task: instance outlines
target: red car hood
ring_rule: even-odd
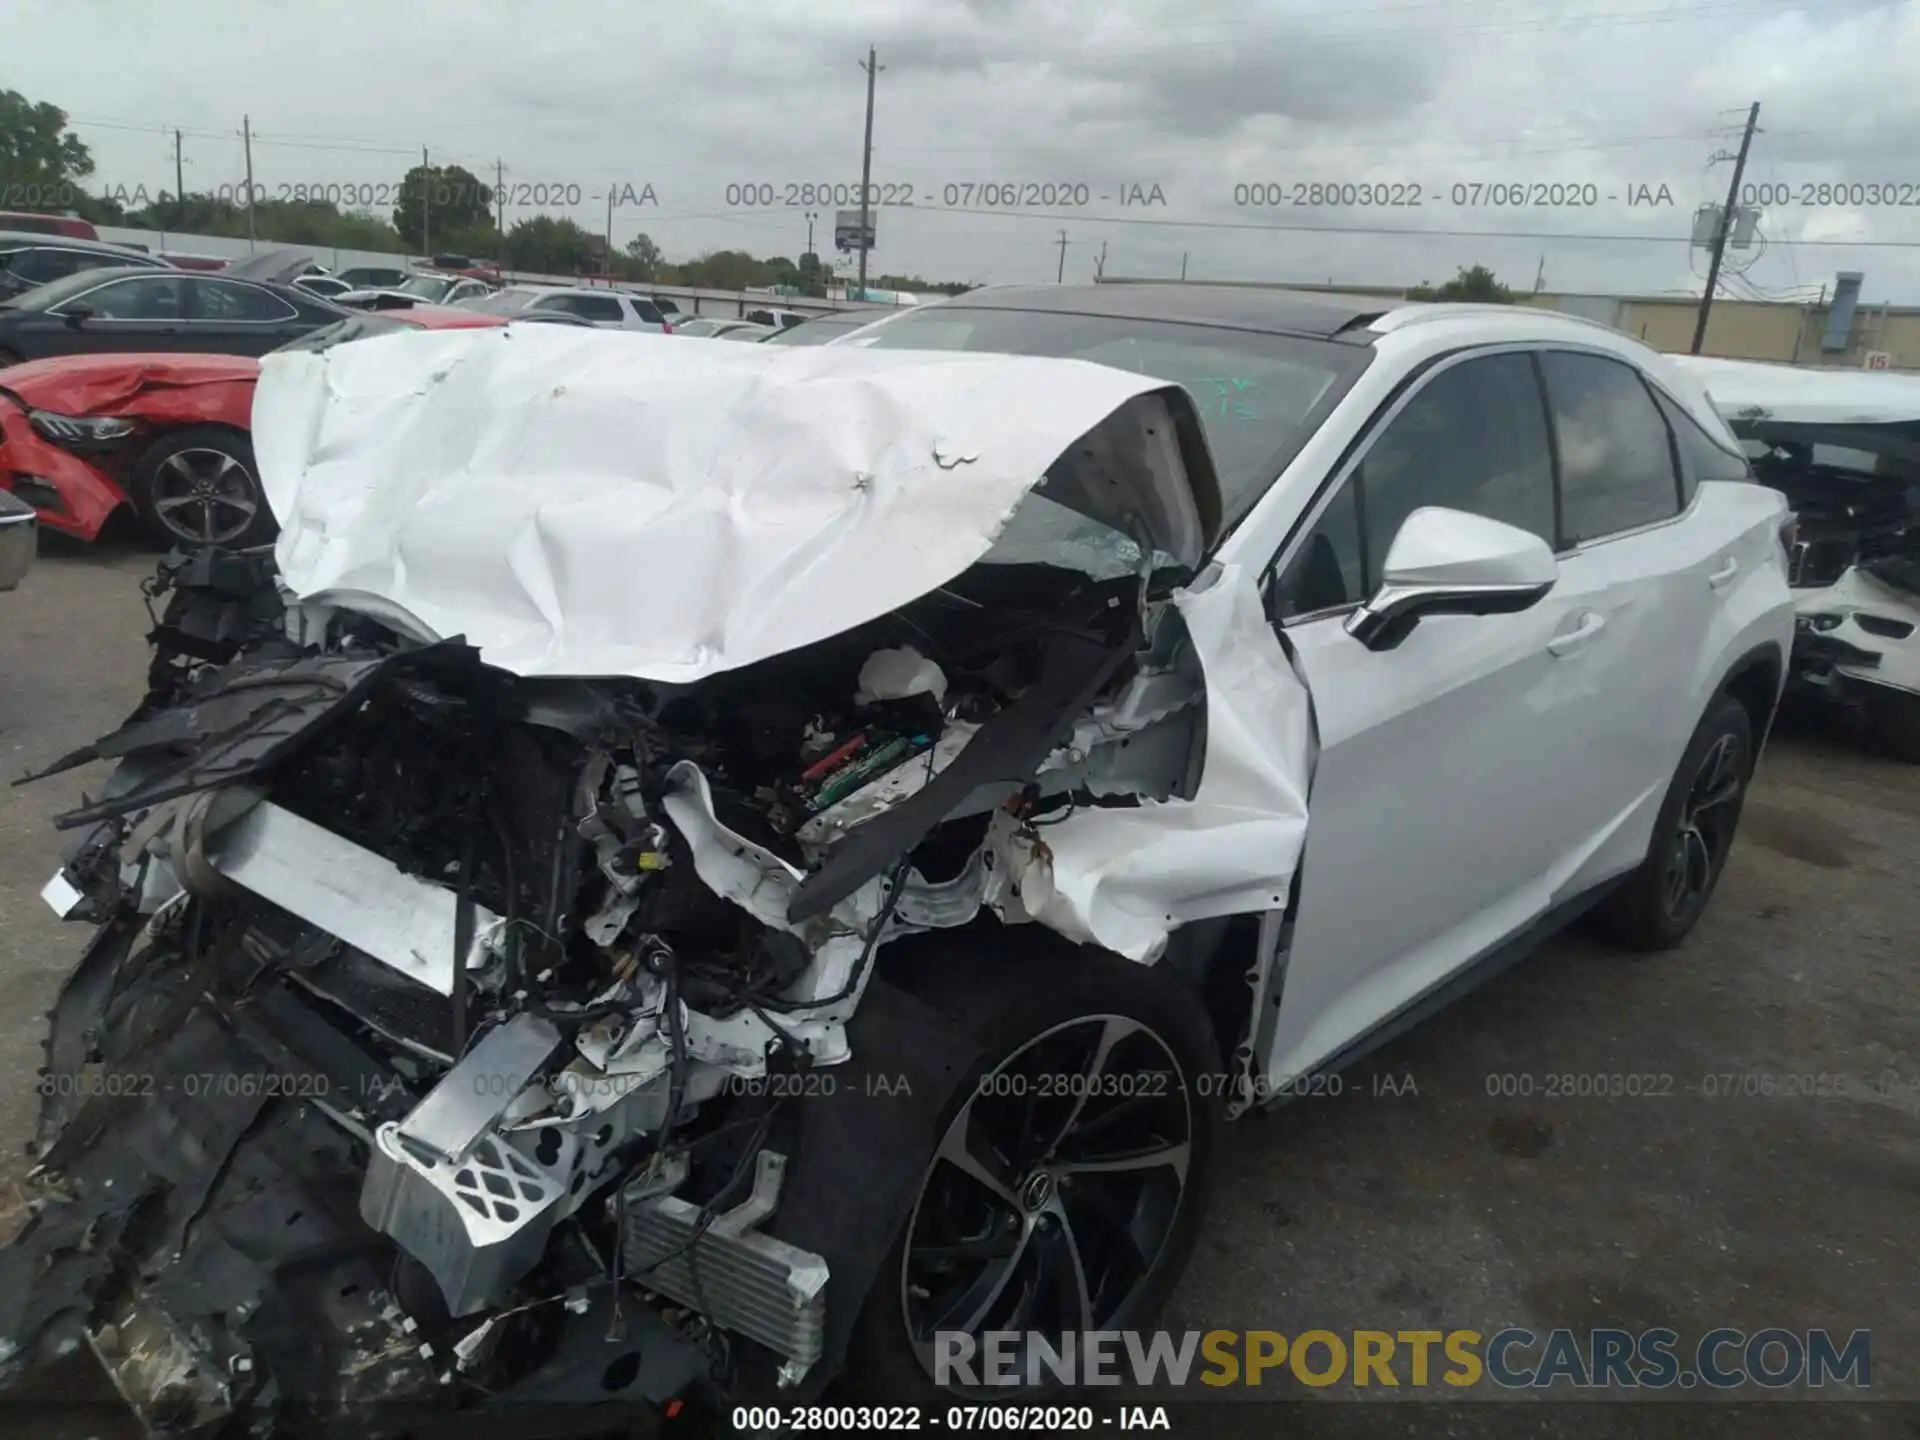
[[[374,312],[386,318],[396,319],[428,329],[457,328],[471,328],[506,324],[505,318],[453,307],[418,305],[406,309]]]
[[[11,394],[29,408],[74,415],[146,413],[148,405],[134,403],[160,394],[209,386],[232,387],[239,383],[250,390],[260,371],[257,358],[201,354],[101,354],[53,358],[22,363],[0,370],[0,390]],[[183,396],[179,397],[191,412],[201,408]]]

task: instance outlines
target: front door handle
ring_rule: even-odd
[[[1733,580],[1739,568],[1738,558],[1729,557],[1720,568],[1711,573],[1708,578],[1709,586],[1716,590],[1722,589]]]
[[[1596,611],[1588,610],[1581,613],[1575,626],[1555,635],[1548,643],[1548,651],[1556,657],[1563,657],[1573,653],[1591,641],[1599,634],[1606,624],[1605,616]]]

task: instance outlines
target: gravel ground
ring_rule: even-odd
[[[1872,1402],[1802,1391],[1760,1404],[1700,1403],[1703,1391],[1673,1391],[1651,1405],[1565,1400],[1433,1404],[1436,1390],[1287,1389],[1288,1408],[1212,1405],[1202,1433],[1447,1434],[1920,1435],[1920,942],[1920,770],[1881,759],[1805,720],[1787,724],[1763,758],[1736,849],[1710,913],[1686,948],[1665,957],[1627,957],[1579,934],[1568,935],[1345,1076],[1341,1095],[1307,1100],[1235,1128],[1199,1252],[1163,1323],[1170,1329],[1475,1329],[1669,1325],[1689,1341],[1718,1326],[1872,1331]],[[138,698],[146,655],[139,584],[153,557],[132,549],[46,552],[21,591],[0,598],[0,778],[8,779],[114,727]],[[46,820],[102,777],[95,766],[0,796],[0,1122],[0,1179],[17,1179],[32,1118],[42,1014],[83,939],[37,900],[58,843]],[[35,1435],[118,1433],[118,1426],[37,1415]],[[1563,1096],[1609,1076],[1635,1077],[1640,1096]]]

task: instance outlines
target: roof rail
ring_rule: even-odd
[[[1384,332],[1425,323],[1433,323],[1464,314],[1482,316],[1511,315],[1518,313],[1546,317],[1590,328],[1597,328],[1616,335],[1628,333],[1601,321],[1573,313],[1533,306],[1487,302],[1409,302],[1379,317],[1371,328]]]

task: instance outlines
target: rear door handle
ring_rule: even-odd
[[[1723,589],[1737,574],[1740,565],[1737,558],[1729,557],[1721,567],[1710,574],[1708,580],[1710,587],[1716,590]]]
[[[1555,635],[1548,643],[1548,651],[1557,657],[1563,657],[1575,652],[1591,641],[1599,634],[1606,624],[1605,616],[1596,611],[1588,610],[1581,613],[1577,624],[1572,628]]]

